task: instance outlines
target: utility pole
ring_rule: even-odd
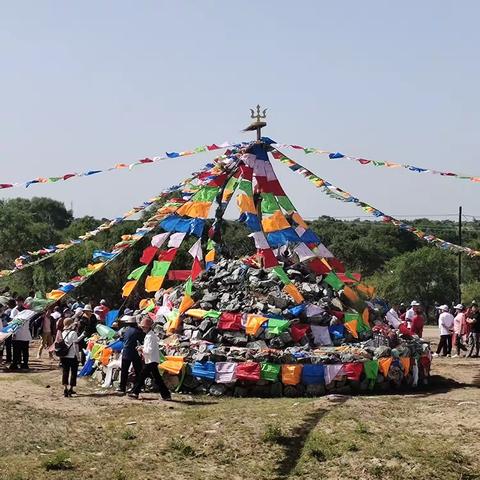
[[[460,251],[458,254],[458,299],[460,304],[462,301],[462,293],[461,289],[462,281],[462,255]],[[459,206],[458,227],[458,243],[461,247],[462,245],[462,206]]]

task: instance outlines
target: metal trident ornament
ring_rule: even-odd
[[[256,108],[256,116],[253,109],[250,109],[251,113],[251,117],[252,119],[256,119],[257,122],[259,122],[263,119],[266,119],[266,113],[268,109],[264,109],[261,114],[260,112],[261,108],[260,105],[257,105]]]
[[[260,141],[261,137],[261,129],[267,125],[266,121],[265,123],[267,109],[261,110],[260,105],[256,105],[256,115],[254,110],[250,109],[251,113],[251,117],[254,121],[250,125],[243,130],[246,131],[257,131],[257,141]]]

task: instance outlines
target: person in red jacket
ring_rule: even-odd
[[[410,330],[412,335],[417,335],[421,338],[422,337],[425,320],[423,313],[420,308],[416,309],[415,308],[415,313],[412,319],[411,326]]]

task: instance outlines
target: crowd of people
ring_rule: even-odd
[[[36,358],[41,358],[45,352],[53,362],[59,358],[62,371],[62,382],[65,398],[75,394],[79,366],[84,365],[87,359],[85,354],[88,339],[97,333],[97,326],[105,323],[110,310],[105,300],[100,300],[97,304],[94,300],[77,301],[71,300],[65,304],[52,307],[33,317],[31,321],[26,322],[0,345],[0,360],[9,371],[29,370],[29,358],[30,342],[37,337],[41,339]],[[137,399],[147,377],[151,377],[157,385],[163,400],[170,400],[170,393],[164,383],[158,369],[160,358],[158,338],[152,330],[153,322],[149,316],[140,317],[127,308],[121,318],[111,325],[123,342],[121,361],[120,382],[117,393],[121,395],[127,394]],[[478,357],[480,353],[480,310],[474,300],[468,308],[461,304],[450,307],[445,305],[435,307],[440,337],[437,349],[433,356],[458,357],[464,352],[466,357]],[[416,335],[422,339],[426,316],[421,304],[414,300],[410,304],[408,308],[403,304],[392,305],[385,315],[385,322],[393,329],[405,335]],[[29,308],[34,299],[34,291],[26,298],[11,292],[6,288],[0,295],[0,317],[3,328],[21,312]],[[133,388],[127,393],[127,385],[131,368],[135,374],[135,382]]]
[[[97,306],[92,299],[84,302],[71,301],[62,306],[58,305],[35,317],[32,321],[26,322],[0,345],[0,362],[4,362],[8,371],[29,370],[29,355],[30,343],[33,338],[40,337],[40,345],[36,354],[39,360],[45,351],[53,362],[59,357],[62,370],[62,382],[65,398],[75,394],[79,366],[85,364],[87,341],[91,336],[97,333],[97,325],[104,324],[110,310],[105,300],[100,300]],[[120,322],[114,322],[112,328],[116,330],[123,343],[120,386],[117,390],[118,394],[125,395],[127,391],[127,383],[131,365],[135,373],[135,383],[132,389],[128,392],[130,397],[137,399],[147,377],[151,376],[157,385],[163,400],[171,400],[171,395],[159,373],[160,354],[157,336],[152,331],[153,322],[149,317],[145,317],[139,323],[131,310],[126,309]],[[34,291],[26,298],[6,290],[0,294],[0,316],[3,328],[23,310],[28,309],[34,298]]]
[[[466,357],[478,357],[480,353],[480,311],[476,301],[472,301],[468,308],[461,303],[454,306],[442,305],[435,308],[436,317],[438,321],[439,335],[439,341],[437,349],[432,356],[454,357],[460,357],[464,351]],[[393,329],[398,329],[401,333],[422,336],[424,326],[426,322],[426,316],[420,303],[414,300],[408,309],[404,304],[393,305],[386,315],[386,321]],[[453,347],[455,350],[452,356]]]

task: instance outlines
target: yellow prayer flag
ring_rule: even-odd
[[[165,277],[163,276],[147,276],[145,282],[145,291],[148,292],[157,292],[161,287],[164,281]]]
[[[128,297],[131,293],[135,287],[137,283],[137,280],[131,280],[127,282],[126,283],[122,289],[122,297]]]

